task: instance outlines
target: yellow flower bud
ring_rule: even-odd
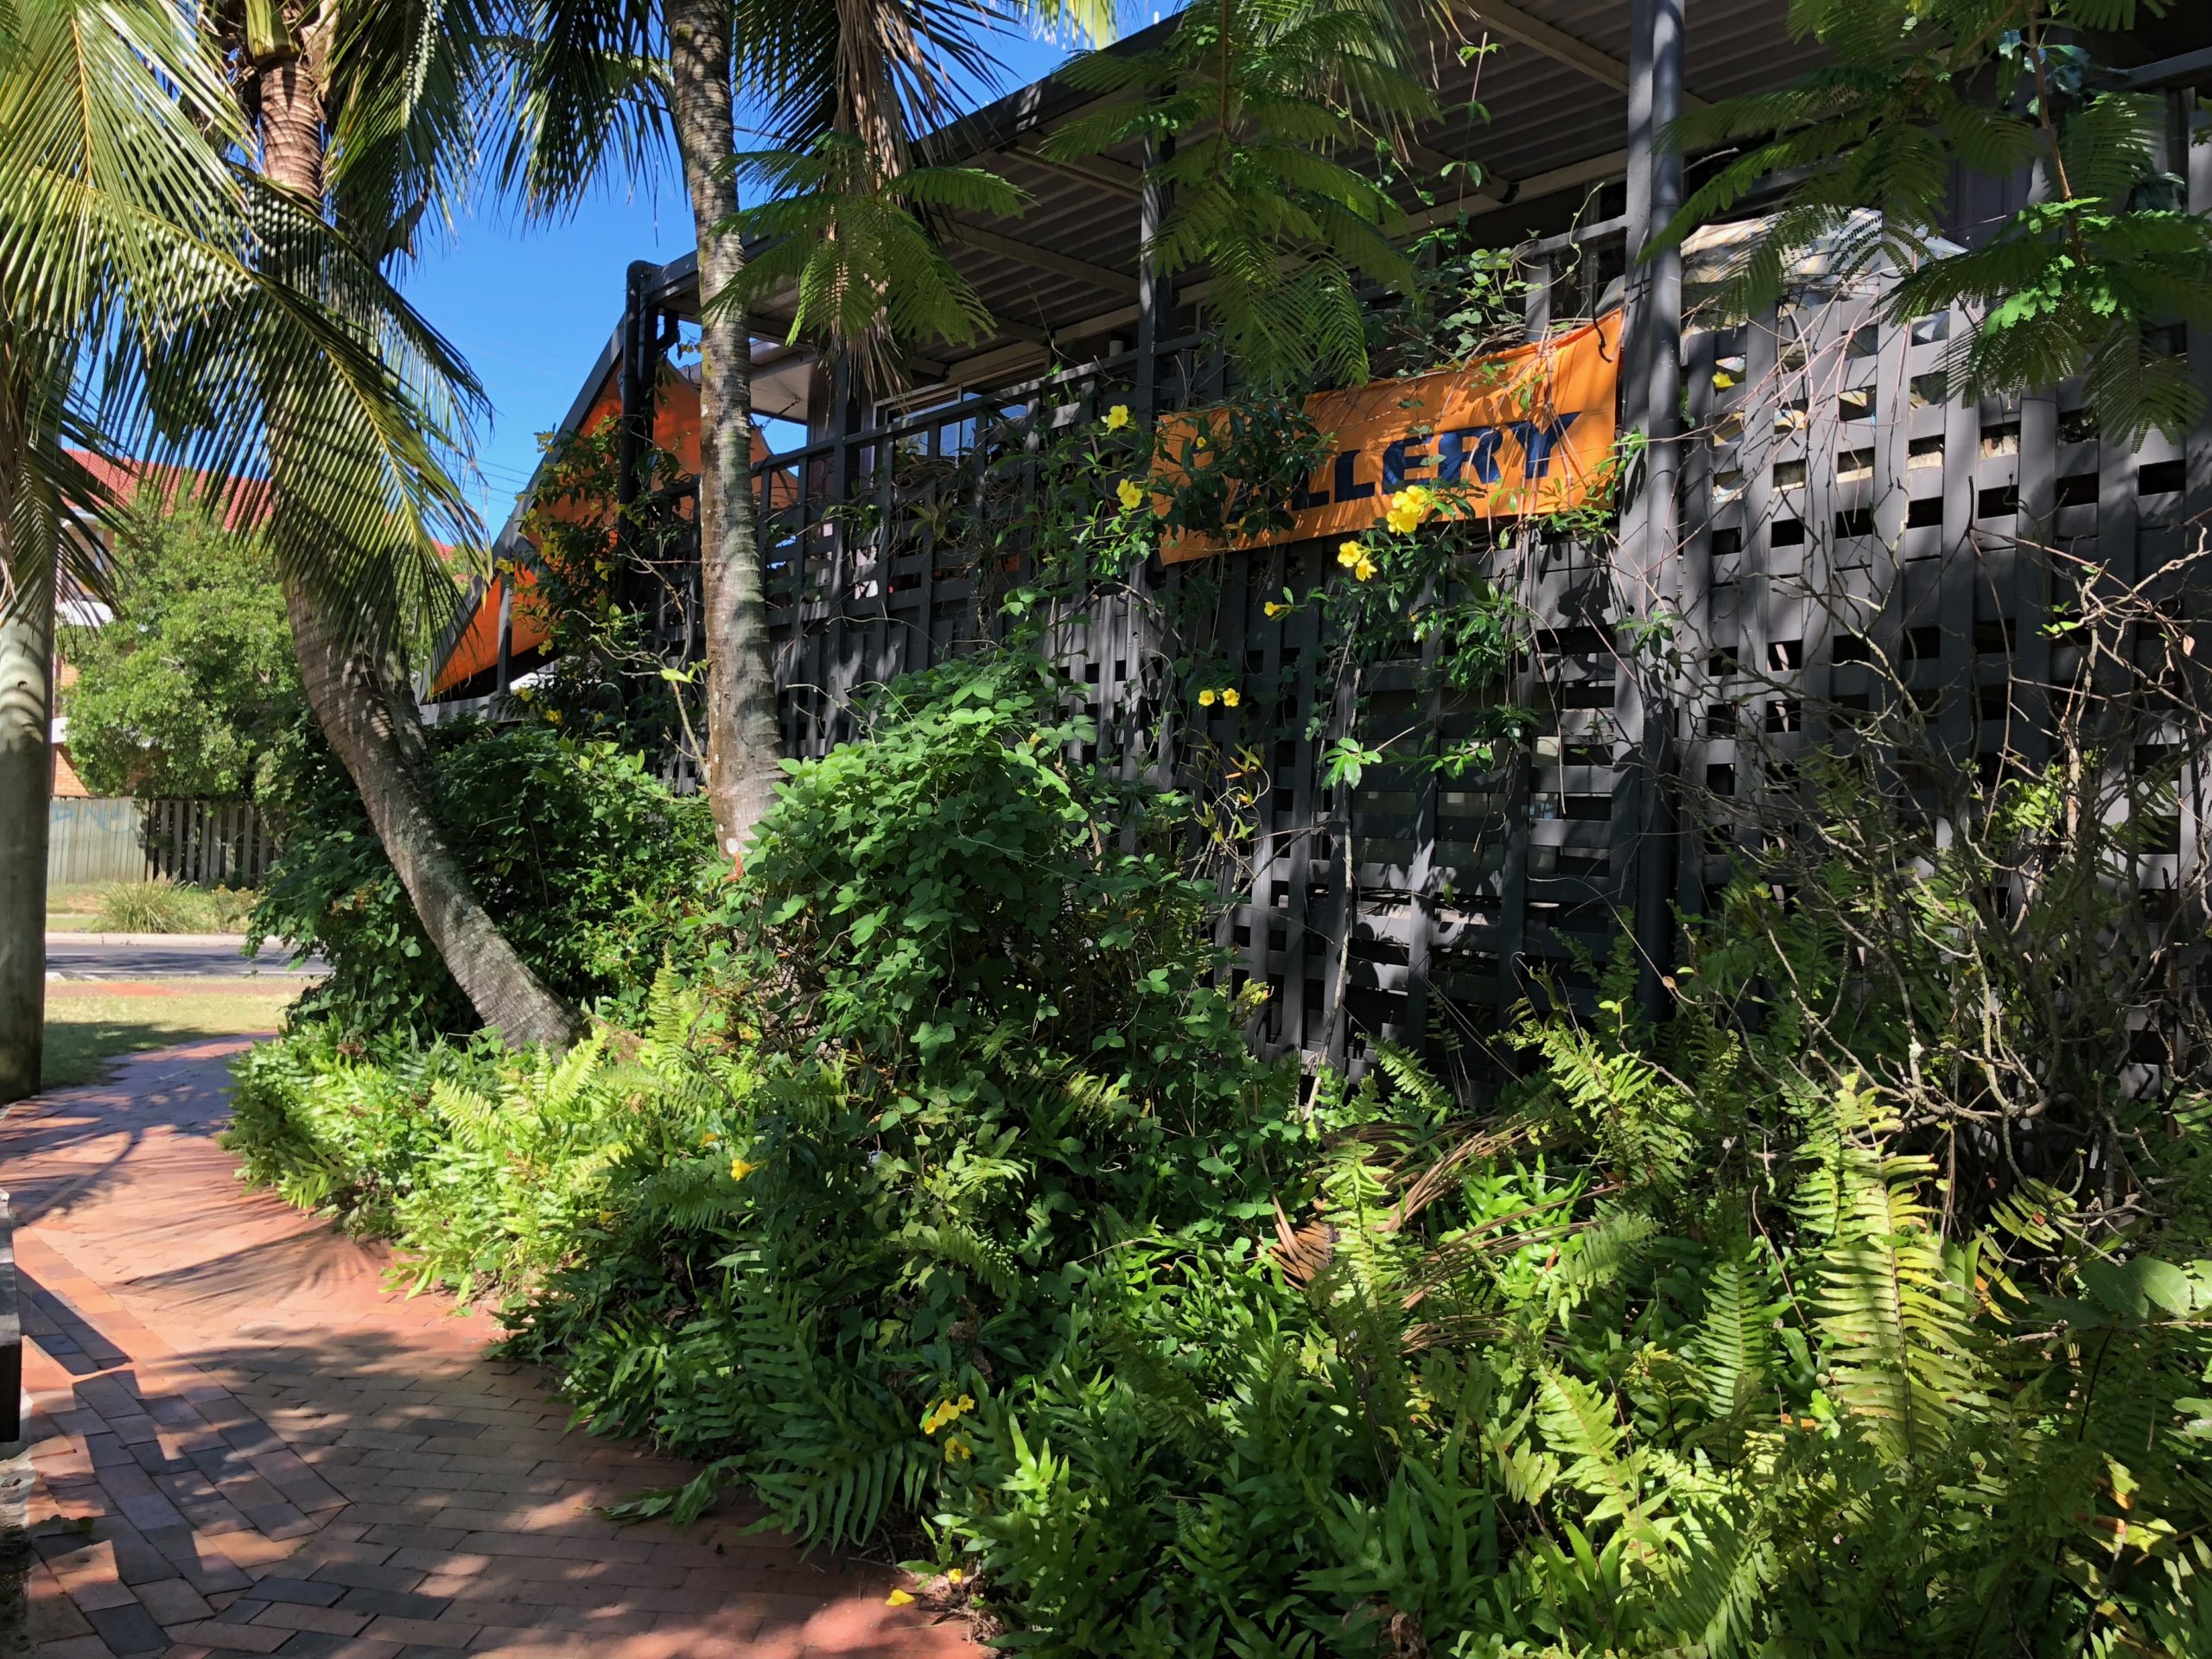
[[[1278,602],[1271,601],[1263,604],[1263,613],[1271,620],[1280,614],[1286,607]]]
[[[741,1157],[734,1160],[730,1166],[730,1176],[733,1180],[741,1182],[760,1166],[756,1164],[750,1162]]]

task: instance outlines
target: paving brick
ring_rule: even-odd
[[[280,1602],[272,1604],[253,1618],[253,1627],[315,1631],[348,1637],[358,1634],[370,1620],[370,1615],[347,1612],[334,1607]]]
[[[86,1611],[86,1617],[111,1652],[118,1656],[161,1653],[171,1644],[168,1638],[151,1615],[134,1600],[130,1605]]]
[[[339,1601],[345,1592],[345,1587],[336,1583],[273,1575],[257,1580],[253,1592],[257,1599],[272,1602],[286,1602],[327,1607]]]
[[[212,1617],[213,1611],[204,1597],[188,1582],[181,1578],[151,1582],[136,1586],[136,1597],[158,1623],[165,1625],[203,1620]]]
[[[426,1575],[421,1569],[385,1564],[340,1560],[316,1566],[312,1575],[318,1581],[359,1588],[404,1592],[416,1589]]]
[[[298,1631],[277,1651],[279,1659],[394,1659],[402,1650],[397,1645],[356,1637],[342,1637],[322,1633]]]
[[[41,1211],[16,1236],[28,1276],[26,1380],[33,1396],[34,1515],[44,1526],[33,1608],[52,1659],[110,1659],[90,1619],[99,1614],[119,1641],[150,1642],[163,1624],[168,1659],[274,1653],[296,1659],[412,1659],[468,1651],[527,1659],[947,1659],[963,1649],[959,1630],[887,1618],[875,1579],[807,1562],[785,1541],[744,1532],[759,1510],[742,1503],[687,1535],[662,1525],[617,1529],[598,1507],[694,1472],[647,1446],[596,1440],[574,1429],[536,1368],[483,1356],[493,1321],[384,1290],[385,1255],[232,1180],[234,1160],[208,1138],[222,1113],[226,1043],[124,1061],[115,1084],[39,1101],[0,1120],[0,1158],[20,1194],[77,1182],[76,1147],[128,1146],[65,1211]],[[92,1517],[86,1530],[54,1526],[65,1516]]]
[[[449,1604],[448,1598],[423,1593],[371,1587],[350,1587],[336,1605],[341,1611],[405,1618],[435,1618],[444,1614]]]
[[[249,1653],[267,1654],[277,1652],[296,1632],[279,1628],[208,1622],[172,1628],[170,1634],[182,1641],[204,1644],[219,1653]]]
[[[377,1619],[363,1632],[372,1638],[402,1644],[456,1650],[467,1649],[474,1642],[480,1627],[475,1624],[455,1620],[428,1620],[387,1617]]]
[[[39,1567],[32,1572],[29,1613],[29,1635],[33,1641],[42,1642],[73,1638],[88,1634],[92,1630],[81,1605],[67,1594],[50,1573]]]

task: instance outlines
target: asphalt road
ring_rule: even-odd
[[[49,978],[128,981],[175,977],[262,979],[296,982],[321,976],[328,968],[317,958],[294,967],[285,949],[273,941],[265,944],[257,957],[249,960],[241,956],[242,939],[209,936],[92,936],[49,932],[46,938],[46,959]]]

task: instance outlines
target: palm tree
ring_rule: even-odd
[[[357,5],[247,3],[207,11],[257,138],[260,171],[311,231],[267,241],[263,267],[288,277],[348,320],[359,338],[416,370],[410,379],[429,432],[443,438],[465,429],[456,395],[467,383],[448,347],[418,324],[396,327],[376,266],[410,245],[425,213],[460,194],[474,157],[472,129],[495,79],[496,15],[468,0],[429,6],[373,0]],[[372,550],[368,582],[347,590],[318,580],[314,566],[282,554],[328,532],[315,505],[347,480],[371,502],[383,498],[386,459],[372,451],[333,448],[325,416],[332,390],[323,379],[265,371],[258,388],[272,442],[271,519],[304,691],[327,739],[359,790],[367,814],[433,944],[480,1017],[512,1043],[566,1043],[575,1019],[514,950],[479,900],[433,813],[425,742],[398,652],[405,574],[448,592],[433,539],[404,517],[373,518],[353,528],[352,543]]]
[[[906,188],[911,123],[944,109],[947,67],[988,71],[987,35],[1008,27],[1076,28],[1096,38],[1111,33],[1114,0],[526,0],[529,53],[520,70],[522,128],[507,173],[538,211],[565,211],[614,168],[650,167],[658,142],[671,132],[694,219],[701,302],[702,471],[698,508],[708,680],[708,792],[726,849],[739,854],[772,800],[781,759],[773,673],[750,478],[750,332],[742,301],[748,289],[737,185],[733,85],[740,79],[761,108],[777,152],[750,157],[749,175],[816,185],[824,196],[882,204],[944,200],[944,189],[986,189],[973,177]],[[874,323],[831,316],[832,337],[880,361],[882,353]],[[958,295],[935,314],[958,318]],[[842,141],[849,153],[822,149],[824,139]]]
[[[303,202],[236,163],[253,137],[211,45],[190,12],[158,0],[16,0],[0,11],[0,1100],[35,1091],[41,1064],[46,812],[54,594],[66,575],[98,591],[105,578],[91,534],[64,534],[73,504],[96,518],[108,504],[67,452],[73,447],[164,457],[267,494],[272,537],[289,582],[323,615],[348,615],[354,626],[328,632],[350,666],[377,659],[411,605],[454,597],[440,544],[472,539],[476,526],[440,454],[443,435],[458,431],[479,394],[448,347],[407,309],[366,255]],[[458,902],[436,914],[448,938],[467,926]],[[397,726],[400,712],[387,696],[362,721]],[[566,1013],[547,996],[542,1029],[565,1030]]]

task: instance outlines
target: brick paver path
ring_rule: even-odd
[[[0,1179],[28,1220],[18,1234],[35,1467],[34,1644],[41,1659],[265,1654],[378,1659],[456,1654],[609,1656],[609,1659],[924,1659],[976,1653],[957,1627],[885,1606],[889,1571],[799,1553],[786,1540],[745,1532],[742,1514],[678,1531],[609,1524],[599,1507],[689,1471],[642,1447],[568,1432],[566,1414],[525,1368],[483,1358],[493,1322],[383,1289],[384,1256],[233,1179],[234,1157],[218,1147],[233,1039],[137,1057],[108,1085],[45,1096],[0,1117]]]

